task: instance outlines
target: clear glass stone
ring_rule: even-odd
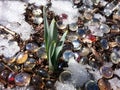
[[[120,61],[120,55],[114,52],[112,52],[110,57],[112,62],[115,64],[118,64]]]
[[[59,79],[59,81],[63,83],[67,83],[71,82],[71,77],[72,73],[69,71],[64,71],[60,74]]]
[[[107,78],[111,78],[113,76],[113,72],[112,68],[104,65],[104,67],[103,65],[100,69],[100,71],[103,76],[103,77]]]
[[[45,47],[40,47],[40,48],[37,52],[37,56],[43,59],[46,59],[47,58],[47,54],[45,50]]]
[[[26,45],[26,50],[34,52],[38,49],[38,45],[34,43],[29,43],[27,44]]]
[[[78,38],[78,34],[74,33],[68,33],[66,37],[67,37],[67,40],[71,42],[71,41],[79,39]]]
[[[78,26],[77,23],[73,23],[69,24],[69,30],[73,31],[77,31],[78,30]]]
[[[120,36],[116,36],[115,41],[118,43],[120,43]]]
[[[112,10],[110,9],[104,9],[104,11],[105,15],[109,17],[112,13]]]
[[[33,15],[36,16],[40,16],[42,13],[41,9],[37,8],[38,9],[34,9],[32,12]]]
[[[90,53],[90,49],[86,47],[82,47],[84,48],[81,48],[80,53],[81,56],[86,56]]]
[[[33,58],[28,58],[28,59],[24,64],[24,70],[29,71],[31,71],[34,67],[36,63],[36,60]]]
[[[101,24],[100,27],[100,31],[101,29],[103,33],[109,33],[110,31],[110,27],[106,24]]]
[[[31,78],[29,74],[25,73],[20,73],[15,76],[15,81],[16,85],[21,86],[25,86],[29,85],[30,81]]]
[[[70,60],[68,59],[75,57],[74,53],[70,50],[66,50],[63,54],[62,58],[63,56],[63,60],[68,61]]]
[[[79,40],[76,40],[72,41],[72,44],[75,50],[79,50],[81,48],[81,44]]]
[[[57,21],[56,23],[58,28],[60,29],[64,29],[68,26],[65,24],[64,23],[64,22],[60,20],[61,21]]]
[[[40,25],[43,21],[43,18],[41,17],[33,17],[33,23]]]
[[[85,37],[86,35],[86,31],[84,29],[80,29],[80,27],[77,32],[80,37]]]

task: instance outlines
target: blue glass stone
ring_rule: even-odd
[[[85,84],[85,90],[99,90],[99,88],[96,82],[91,80],[89,81]]]
[[[109,48],[108,43],[109,42],[105,39],[102,39],[100,42],[101,45],[103,49],[108,49]]]
[[[77,33],[78,33],[80,37],[85,37],[86,32],[85,31],[84,29],[78,29]]]

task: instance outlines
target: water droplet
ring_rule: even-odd
[[[70,50],[66,50],[63,54],[63,60],[68,61],[69,61],[70,58],[75,57],[74,53]]]
[[[112,68],[104,65],[104,67],[103,65],[100,69],[100,71],[103,76],[103,77],[107,78],[111,78],[113,76],[113,72]]]
[[[29,85],[30,81],[31,78],[29,74],[25,73],[20,73],[16,75],[15,78],[15,84],[19,86],[25,86]]]

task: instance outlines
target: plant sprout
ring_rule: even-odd
[[[58,59],[60,55],[60,53],[63,48],[64,43],[65,39],[66,36],[68,31],[65,31],[65,32],[59,41],[58,36],[58,32],[56,24],[56,21],[53,19],[50,24],[49,26],[47,18],[45,8],[44,6],[43,10],[44,24],[44,32],[45,46],[46,51],[47,55],[47,57],[49,65],[49,70],[56,71],[57,69],[58,63]]]

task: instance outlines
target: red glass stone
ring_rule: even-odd
[[[14,84],[15,82],[14,83],[15,77],[16,74],[12,72],[13,73],[10,73],[8,77],[8,81],[10,84]]]
[[[88,39],[92,41],[92,42],[96,42],[96,37],[95,36],[90,34],[89,36],[88,34]]]
[[[59,18],[61,20],[69,18],[68,17],[68,15],[63,13],[64,14],[61,14]]]

